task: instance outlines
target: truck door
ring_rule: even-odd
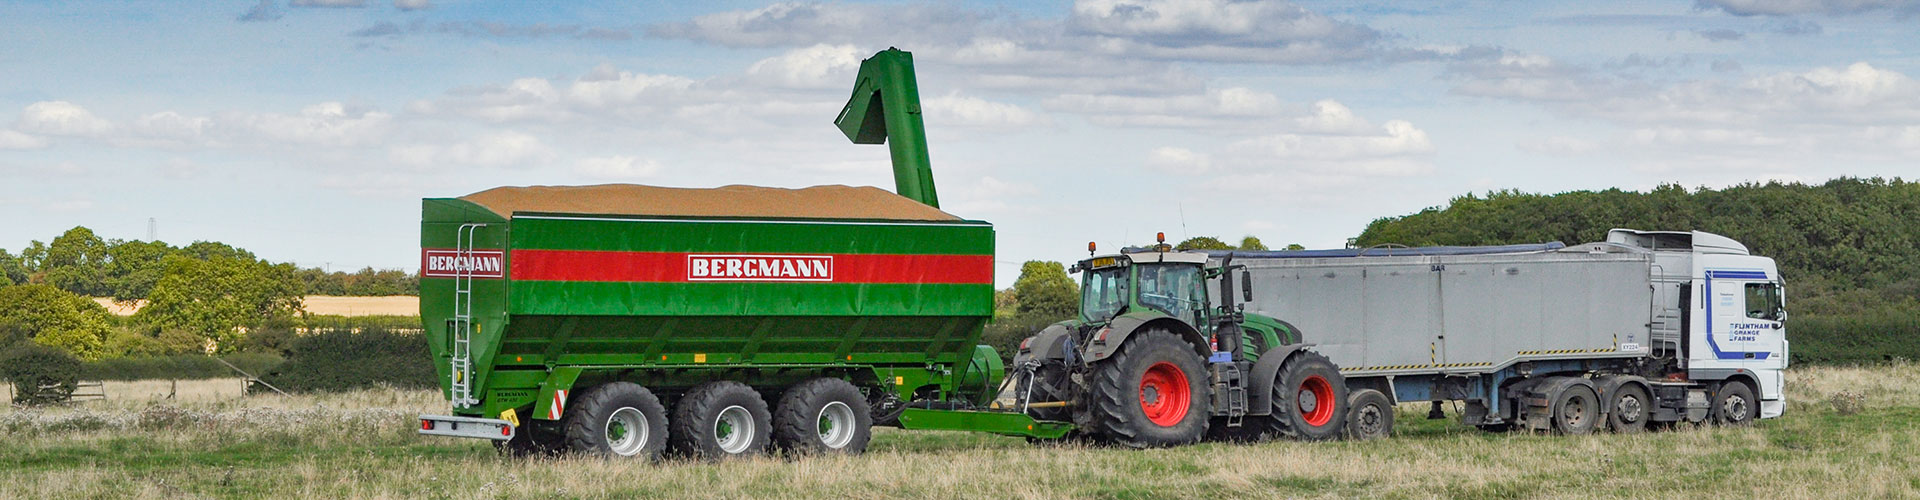
[[[1782,323],[1784,312],[1780,305],[1778,284],[1761,271],[1731,271],[1709,270],[1705,286],[1707,315],[1707,346],[1714,359],[1727,362],[1766,361],[1779,354],[1779,339],[1784,338]]]

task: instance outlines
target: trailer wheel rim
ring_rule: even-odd
[[[650,436],[646,418],[638,409],[630,407],[620,407],[610,414],[605,427],[606,438],[611,452],[621,456],[634,456],[645,446]]]
[[[1317,427],[1327,424],[1332,419],[1335,405],[1331,404],[1334,398],[1331,384],[1323,377],[1319,375],[1311,375],[1300,384],[1296,399],[1298,409],[1306,424]]]
[[[1142,376],[1139,389],[1141,407],[1147,419],[1156,425],[1164,427],[1171,427],[1181,422],[1186,416],[1190,407],[1192,396],[1187,376],[1179,367],[1169,362],[1162,361],[1151,365]]]
[[[846,447],[853,439],[854,429],[856,425],[853,412],[849,406],[839,401],[832,401],[823,407],[818,415],[819,429],[819,438],[824,446],[830,449],[840,449]]]
[[[714,427],[714,435],[716,443],[723,452],[730,454],[738,454],[748,450],[752,444],[757,430],[754,425],[751,414],[742,406],[734,405],[723,409],[716,417]]]

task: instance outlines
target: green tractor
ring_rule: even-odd
[[[1039,420],[1072,421],[1077,427],[1068,437],[1132,447],[1175,446],[1207,439],[1240,441],[1279,438],[1322,440],[1340,436],[1347,420],[1347,389],[1337,366],[1303,342],[1296,328],[1278,319],[1246,313],[1233,300],[1251,301],[1252,289],[1243,267],[1226,262],[1209,269],[1205,253],[1172,251],[1161,234],[1158,246],[1080,260],[1069,271],[1082,275],[1079,317],[1050,326],[1023,341],[1014,360],[1012,406]],[[1218,282],[1219,290],[1210,300],[1207,283]],[[1235,270],[1240,270],[1240,289],[1234,290]]]

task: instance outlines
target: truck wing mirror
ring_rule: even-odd
[[[1249,271],[1242,269],[1241,277],[1242,301],[1245,302],[1250,302],[1253,298],[1253,291]]]

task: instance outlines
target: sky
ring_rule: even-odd
[[[1376,218],[1404,215],[1485,191],[1647,190],[1664,183],[1713,188],[1770,180],[1815,183],[1839,176],[1920,178],[1920,0],[1688,0],[1601,2],[1101,0],[1066,2],[473,2],[446,0],[289,0],[176,2],[0,2],[0,247],[13,251],[81,225],[114,239],[147,239],[150,219],[163,242],[222,241],[274,260],[330,269],[417,268],[419,199],[459,196],[498,186],[633,183],[679,187],[852,185],[893,186],[886,147],[852,144],[832,125],[861,59],[890,46],[914,52],[938,191],[944,211],[997,226],[997,286],[1010,286],[1023,260],[1077,260],[1090,240],[1109,250],[1166,236],[1258,237],[1270,246],[1340,247]]]

